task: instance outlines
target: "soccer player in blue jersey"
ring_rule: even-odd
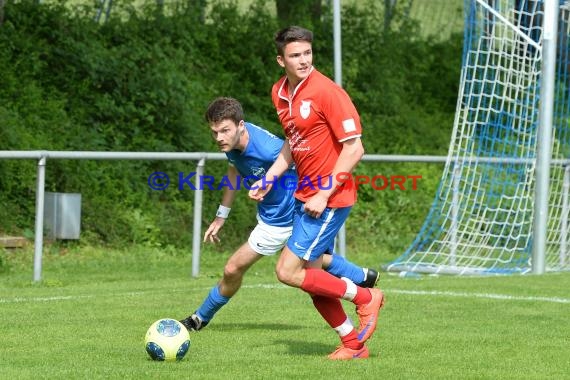
[[[281,151],[284,141],[271,133],[253,124],[244,121],[244,113],[241,105],[235,98],[222,97],[214,100],[207,109],[205,116],[219,149],[226,154],[229,162],[227,177],[231,185],[225,186],[221,204],[218,209],[214,220],[205,233],[203,241],[220,242],[218,234],[227,219],[238,188],[245,187],[238,182],[241,178],[250,180],[246,187],[264,177],[268,168],[270,168]],[[222,279],[211,290],[199,308],[191,315],[181,321],[189,331],[198,331],[207,325],[221,307],[225,305],[241,286],[243,276],[252,265],[264,256],[272,255],[282,250],[291,234],[295,200],[293,196],[297,182],[297,175],[291,167],[281,178],[288,179],[273,187],[257,205],[257,217],[258,223],[251,233],[248,239],[227,261]],[[324,254],[323,269],[338,277],[344,277],[363,287],[374,287],[380,275],[374,269],[362,268],[335,254]],[[329,247],[327,252],[333,252],[333,247]]]

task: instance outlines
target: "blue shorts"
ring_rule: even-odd
[[[333,252],[335,237],[350,213],[352,207],[336,208],[326,208],[318,219],[312,217],[304,213],[304,204],[296,199],[293,221],[293,229],[292,234],[287,243],[287,247],[296,255],[302,259],[308,261],[314,261],[326,252]]]

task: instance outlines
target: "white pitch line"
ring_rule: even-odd
[[[85,299],[92,298],[96,298],[96,295],[77,295],[71,296],[62,296],[40,297],[28,297],[30,298],[22,297],[4,298],[0,298],[0,304],[12,303],[35,302],[42,302],[61,301]],[[134,296],[145,295],[156,291],[138,291],[136,292],[115,293],[111,295],[105,295],[105,297],[116,296]],[[182,292],[182,290],[173,290],[169,292]]]
[[[516,296],[503,294],[483,293],[456,292],[448,291],[434,291],[412,290],[382,288],[383,291],[387,293],[391,293],[426,296],[447,296],[454,297],[473,298],[496,299],[518,301],[534,301],[556,303],[570,304],[570,299],[566,298],[554,297],[521,296]],[[246,288],[288,288],[284,285],[261,284],[257,285],[248,285],[242,287]]]
[[[0,303],[12,303],[35,302],[41,302],[60,301],[73,300],[85,298],[93,298],[93,295],[78,295],[76,296],[63,296],[41,297],[33,297],[27,298],[23,297],[5,298],[0,298]]]
[[[570,299],[566,298],[556,297],[526,296],[520,296],[503,294],[458,292],[448,291],[440,291],[410,290],[383,288],[383,292],[389,293],[423,296],[450,297],[493,299],[512,301],[543,302],[553,303],[570,304]],[[78,295],[74,296],[27,297],[0,298],[0,304],[31,302],[45,302],[77,300],[98,297],[94,295]],[[243,285],[242,288],[249,289],[263,288],[268,289],[293,289],[283,284],[256,284],[254,285]],[[138,296],[156,292],[157,291],[143,291],[119,293],[112,294],[114,296]],[[210,287],[205,287],[201,289],[205,291],[210,289]],[[109,298],[109,295],[104,296]]]
[[[411,290],[389,289],[385,292],[392,293],[415,295],[442,296],[472,298],[495,299],[517,301],[534,301],[555,303],[570,304],[570,299],[566,298],[554,297],[523,296],[518,296],[502,294],[484,293],[453,292],[451,291],[433,291]]]

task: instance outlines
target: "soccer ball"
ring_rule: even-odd
[[[154,360],[161,361],[173,361],[180,360],[185,356],[189,349],[190,345],[189,333],[183,324],[174,319],[164,318],[156,321],[150,326],[146,334],[145,341],[145,348],[150,357]]]

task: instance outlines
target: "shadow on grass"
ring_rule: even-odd
[[[279,340],[275,340],[274,343],[288,346],[288,350],[290,354],[296,355],[300,355],[321,356],[330,354],[335,348],[334,343],[328,344],[319,343],[315,342],[311,342],[307,340],[300,340],[283,339]]]
[[[233,331],[241,329],[244,330],[267,330],[272,331],[295,330],[301,330],[306,328],[304,326],[274,323],[231,323],[221,323],[217,324],[219,331]]]

